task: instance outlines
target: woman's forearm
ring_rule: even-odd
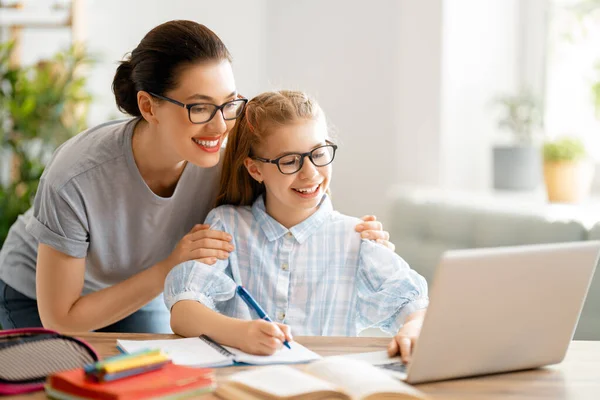
[[[117,284],[81,297],[73,304],[69,311],[65,321],[68,329],[74,331],[87,331],[94,330],[108,326],[132,314],[158,296],[163,290],[165,277],[170,269],[161,262]]]
[[[230,346],[240,348],[243,340],[243,332],[249,321],[242,320],[225,316],[216,312],[196,301],[190,300],[184,300],[176,303],[171,310],[171,327],[174,333],[187,337],[196,337],[204,334],[221,344]]]
[[[36,290],[39,314],[44,327],[61,331],[78,332],[94,330],[105,327],[122,319],[136,311],[149,302],[162,292],[166,275],[172,266],[169,261],[161,262],[113,286],[82,296],[85,277],[85,259],[72,257],[58,251],[44,244],[39,244],[36,277]]]

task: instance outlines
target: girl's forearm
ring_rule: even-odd
[[[426,309],[421,309],[409,314],[406,318],[405,323],[412,320],[417,319],[424,319],[426,313]]]
[[[186,337],[196,337],[204,334],[221,344],[239,348],[240,342],[244,341],[244,333],[248,322],[240,319],[228,317],[216,312],[196,301],[192,300],[184,300],[176,303],[171,310],[171,327],[176,334]]]

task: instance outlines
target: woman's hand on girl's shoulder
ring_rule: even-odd
[[[360,233],[362,238],[374,240],[384,245],[393,251],[395,250],[395,245],[389,241],[390,237],[389,232],[383,230],[383,226],[381,222],[376,220],[376,216],[372,215],[366,215],[361,218],[364,222],[360,223],[356,225],[355,230]]]
[[[167,259],[167,261],[171,268],[186,261],[196,260],[205,264],[213,265],[218,259],[223,260],[228,258],[230,252],[234,250],[232,243],[232,237],[225,232],[216,230],[209,229],[209,225],[203,224],[198,224],[193,227],[190,232],[183,237],[178,243],[173,251]]]

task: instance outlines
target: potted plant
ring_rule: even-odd
[[[10,178],[8,182],[0,182],[0,248],[10,227],[18,217],[30,207],[48,156],[66,139],[85,129],[87,117],[87,107],[91,99],[85,88],[87,78],[78,72],[80,67],[91,64],[92,60],[82,48],[73,47],[35,65],[18,67],[12,66],[9,61],[14,47],[14,42],[0,43],[0,150],[4,156],[8,154],[12,160],[8,163],[4,162],[0,166],[10,170]]]
[[[579,202],[586,198],[590,191],[594,172],[594,165],[588,158],[587,152],[583,143],[580,139],[571,137],[564,137],[550,142],[546,142],[543,147],[544,171],[544,179],[549,202],[572,203]]]
[[[541,159],[537,137],[538,131],[542,124],[540,105],[536,98],[529,91],[523,90],[515,95],[503,95],[495,99],[494,104],[502,112],[498,121],[498,127],[502,130],[507,131],[511,134],[509,144],[495,145],[493,149],[493,179],[495,189],[512,190],[533,190],[541,183]]]

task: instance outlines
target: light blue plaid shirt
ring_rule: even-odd
[[[172,269],[165,282],[165,302],[169,310],[179,300],[194,300],[227,316],[248,320],[256,316],[235,292],[236,285],[243,285],[274,321],[289,325],[294,335],[332,335],[355,336],[368,327],[378,327],[391,334],[396,334],[407,315],[428,305],[426,280],[418,274],[399,256],[383,245],[361,238],[354,228],[361,220],[334,212],[329,196],[324,196],[319,209],[309,218],[288,230],[267,214],[262,196],[251,207],[220,206],[209,213],[206,222],[212,229],[225,231],[232,236],[235,249],[226,260],[219,260],[212,266],[192,261],[183,263]]]

